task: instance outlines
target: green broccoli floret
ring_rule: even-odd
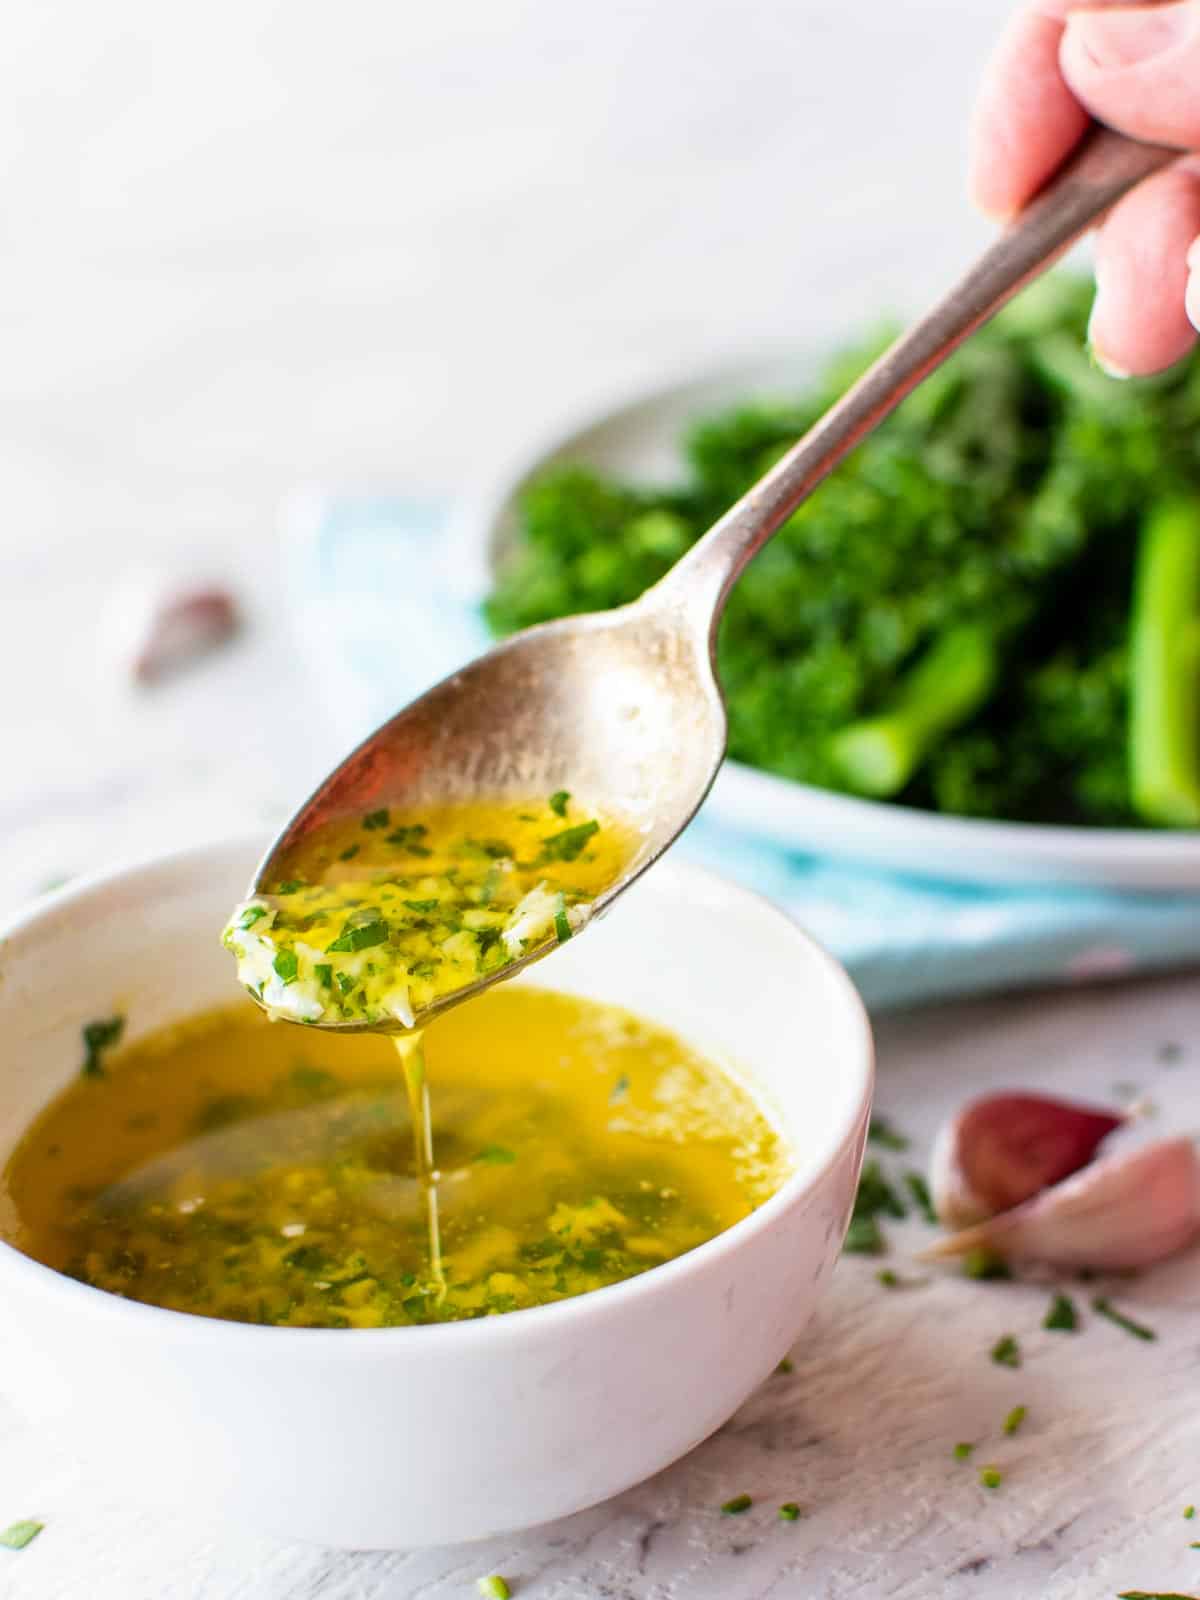
[[[1183,739],[1200,714],[1200,686],[1190,662],[1191,569],[1180,530],[1143,539],[1144,563],[1155,551],[1180,593],[1168,627],[1143,570],[1131,658],[1132,557],[1144,512],[1170,484],[1200,494],[1200,362],[1189,361],[1154,381],[1117,384],[1098,371],[1085,353],[1090,285],[1059,275],[1025,294],[919,387],[793,515],[746,570],[731,595],[718,640],[718,662],[729,708],[731,756],[790,778],[960,814],[1108,824],[1200,821],[1200,786],[1186,777],[1200,761]],[[688,477],[682,486],[658,490],[623,484],[576,466],[557,467],[527,488],[485,612],[495,632],[630,601],[658,579],[859,373],[880,347],[883,335],[840,355],[798,399],[756,401],[695,426],[684,443]]]

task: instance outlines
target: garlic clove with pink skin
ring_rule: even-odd
[[[131,672],[136,681],[145,684],[158,682],[224,642],[236,632],[239,621],[236,604],[230,592],[218,586],[179,588],[149,597],[131,659]]]
[[[1127,1120],[1129,1113],[1077,1104],[1039,1095],[1004,1093],[974,1101],[940,1131],[932,1155],[930,1188],[938,1219],[948,1227],[966,1227],[1025,1202],[1090,1163],[1102,1141]]]
[[[1165,1259],[1191,1243],[1200,1229],[1200,1158],[1191,1140],[1175,1137],[1105,1157],[1014,1208],[943,1239],[921,1253],[924,1260],[958,1257],[980,1249],[994,1252],[1007,1260],[1035,1262],[1064,1269],[1116,1270],[1145,1268]]]

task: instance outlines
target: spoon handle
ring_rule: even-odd
[[[1030,280],[1042,272],[1108,208],[1135,185],[1179,156],[1179,151],[1137,142],[1097,125],[1048,184],[923,318],[902,335],[831,409],[689,551],[651,593],[650,603],[682,604],[699,622],[709,618],[714,629],[730,590],[743,568],[798,506],[853,447],[891,413],[901,400]]]

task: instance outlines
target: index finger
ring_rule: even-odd
[[[986,70],[977,98],[970,132],[969,185],[973,200],[988,214],[1004,218],[1014,215],[1055,171],[1081,137],[1090,118],[1066,84],[1058,61],[1067,12],[1084,8],[1071,0],[1029,0],[1008,24]],[[1098,0],[1102,4],[1120,0]]]

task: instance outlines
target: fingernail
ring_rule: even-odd
[[[1195,14],[1191,5],[1167,4],[1140,10],[1089,10],[1072,12],[1067,19],[1068,33],[1098,69],[1108,70],[1133,66],[1167,53],[1184,41],[1194,25]]]
[[[1200,274],[1193,270],[1189,276],[1185,293],[1185,310],[1189,320],[1196,329],[1200,332]]]
[[[1093,343],[1089,347],[1091,358],[1104,374],[1110,378],[1123,381],[1127,380],[1131,377],[1131,373],[1109,361],[1097,348]]]
[[[1098,344],[1095,336],[1095,332],[1105,295],[1105,280],[1107,276],[1107,268],[1103,259],[1098,256],[1094,268],[1096,291],[1087,331],[1087,343],[1090,356],[1094,363],[1108,376],[1115,379],[1128,379],[1131,374],[1108,359]]]
[[[1186,263],[1190,271],[1194,272],[1200,269],[1200,237],[1197,237],[1189,247],[1186,257]]]

